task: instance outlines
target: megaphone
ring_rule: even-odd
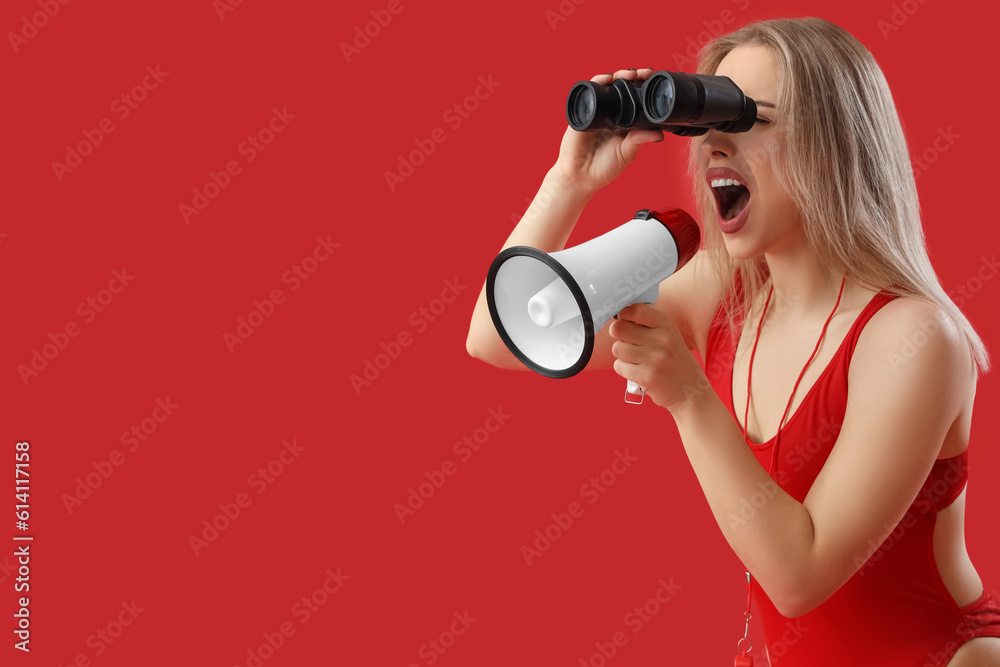
[[[549,254],[529,246],[514,246],[501,251],[492,263],[487,276],[486,293],[490,315],[500,337],[515,357],[533,371],[550,378],[568,378],[583,370],[592,356],[595,334],[623,308],[633,303],[653,303],[657,299],[659,283],[685,265],[698,250],[701,236],[697,223],[685,211],[675,208],[656,210],[643,209],[637,212],[632,220],[596,238],[571,248]],[[628,381],[625,401],[630,395],[645,394],[634,382]]]

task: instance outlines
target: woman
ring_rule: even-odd
[[[929,263],[920,224],[915,183],[904,138],[887,83],[870,53],[852,36],[825,20],[761,21],[717,40],[703,50],[698,72],[728,76],[758,105],[758,123],[743,135],[712,131],[691,140],[691,165],[707,247],[662,286],[656,304],[628,306],[598,334],[589,368],[609,368],[639,384],[656,404],[669,410],[718,525],[752,576],[753,621],[762,623],[768,662],[815,667],[834,664],[1000,666],[1000,600],[984,586],[967,554],[964,539],[966,458],[977,373],[989,369],[988,355],[972,326],[942,290]],[[562,249],[587,200],[633,161],[642,143],[663,140],[662,131],[578,133],[568,128],[558,156],[534,202],[504,245],[530,245],[550,252]],[[469,353],[501,368],[521,367],[495,333],[482,292],[473,315],[467,345]],[[650,68],[595,76],[593,82],[647,78]],[[800,618],[806,633],[781,640],[789,618]]]

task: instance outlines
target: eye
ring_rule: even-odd
[[[756,123],[765,124],[770,124],[771,121],[765,118],[759,117],[756,119]]]

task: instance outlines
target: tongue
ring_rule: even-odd
[[[724,217],[725,220],[731,220],[740,214],[744,209],[749,201],[750,195],[749,191],[745,188],[741,188],[741,191],[738,197],[730,206]]]

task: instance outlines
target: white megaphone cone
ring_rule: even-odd
[[[684,211],[673,207],[657,211],[642,210],[630,221],[596,238],[574,247],[549,254],[528,246],[515,246],[503,250],[492,263],[487,276],[486,291],[490,315],[501,338],[511,352],[530,369],[547,377],[566,378],[575,375],[587,365],[593,352],[595,334],[623,308],[633,303],[654,303],[657,297],[659,283],[686,264],[700,247],[700,231],[696,222]],[[629,380],[627,393],[638,394],[643,390]]]

